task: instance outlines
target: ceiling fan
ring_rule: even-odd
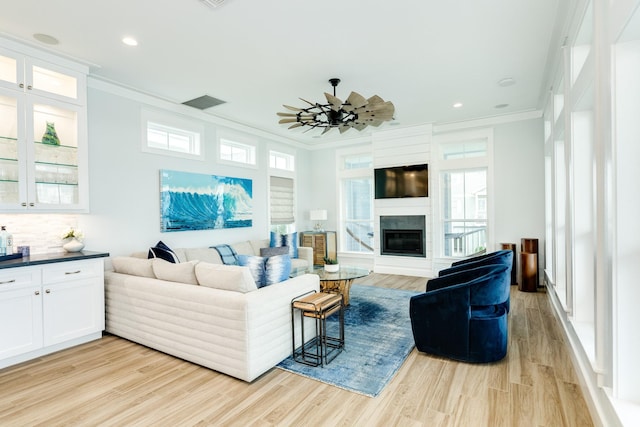
[[[279,124],[290,124],[289,129],[299,128],[305,126],[310,127],[305,132],[315,128],[323,128],[322,135],[334,128],[339,128],[340,134],[352,128],[360,131],[369,125],[377,127],[384,122],[394,119],[395,106],[389,101],[385,101],[380,97],[375,95],[367,99],[355,92],[351,92],[345,103],[336,97],[336,87],[341,81],[337,78],[332,78],[328,81],[333,87],[333,95],[325,92],[327,103],[315,103],[299,98],[311,106],[300,108],[287,105],[282,105],[288,110],[293,112],[278,112],[277,115],[281,117]]]

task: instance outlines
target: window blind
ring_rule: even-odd
[[[271,223],[272,225],[291,224],[295,222],[294,210],[294,180],[290,178],[286,178],[275,176],[270,176],[270,205]]]

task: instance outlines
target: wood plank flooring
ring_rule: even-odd
[[[579,386],[562,332],[549,306],[545,292],[523,293],[512,287],[508,357],[498,363],[479,365],[466,364],[429,356],[413,350],[396,376],[378,397],[372,399],[274,368],[249,384],[110,335],[100,340],[0,370],[0,426],[343,426],[593,426],[592,421]],[[365,285],[423,291],[426,279],[413,277],[373,274],[356,282]]]

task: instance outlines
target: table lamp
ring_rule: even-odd
[[[324,231],[323,227],[322,226],[321,221],[325,221],[327,218],[327,211],[325,210],[311,210],[310,213],[310,220],[316,222],[315,226],[314,227],[314,231]]]

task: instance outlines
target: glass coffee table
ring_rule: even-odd
[[[340,265],[339,272],[332,273],[325,271],[323,266],[315,266],[312,268],[300,268],[292,269],[290,276],[295,277],[304,274],[310,273],[318,275],[320,279],[320,288],[321,292],[337,293],[343,296],[344,305],[349,305],[349,298],[350,288],[353,281],[358,278],[364,277],[370,274],[370,270],[363,268],[344,265]]]

